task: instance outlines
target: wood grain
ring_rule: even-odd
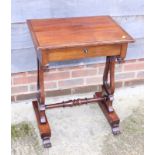
[[[34,42],[37,47],[37,49],[52,49],[63,48],[72,47],[91,46],[109,44],[115,44],[132,42],[135,40],[126,32],[109,16],[94,16],[92,17],[85,17],[67,18],[45,19],[40,19],[28,20],[27,22]]]
[[[62,49],[50,50],[46,51],[45,49],[44,53],[48,53],[47,55],[48,61],[52,62],[57,61],[70,60],[86,58],[92,57],[107,56],[120,55],[120,53],[121,45],[117,44],[115,45],[109,45],[99,46],[95,46],[80,48],[68,48]]]
[[[124,59],[126,56],[128,44],[122,44],[121,51],[120,55],[122,56],[120,57]]]
[[[28,28],[26,23],[15,23],[11,25],[11,48],[12,50],[19,49],[28,48],[33,47],[32,39],[31,39]],[[144,38],[144,29],[143,25],[144,19],[143,21],[143,16],[127,16],[122,17],[111,17],[116,21],[130,34],[136,39],[136,41],[140,38]]]

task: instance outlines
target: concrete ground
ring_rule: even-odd
[[[43,149],[41,140],[39,136],[38,130],[34,114],[31,102],[27,101],[14,104],[12,104],[12,155],[143,155],[144,148],[143,147],[144,143],[143,141],[144,137],[143,120],[143,95],[144,91],[143,86],[135,86],[137,87],[124,88],[116,89],[114,104],[115,109],[121,120],[120,126],[122,134],[115,136],[111,135],[111,129],[98,105],[99,104],[91,104],[73,107],[71,108],[61,108],[49,110],[47,111],[47,115],[50,125],[52,129],[52,136],[51,141],[53,146],[49,149]],[[48,98],[46,102],[49,103],[75,98],[92,97],[93,93],[78,95],[70,96],[64,96],[52,98]]]

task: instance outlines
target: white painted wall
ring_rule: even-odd
[[[134,44],[129,45],[127,59],[143,58],[143,40],[144,36],[143,29],[144,29],[143,22],[144,18],[143,17],[143,0],[85,0],[87,1],[81,0],[12,0],[12,22],[11,26],[12,32],[12,73],[19,72],[30,71],[36,69],[36,61],[35,54],[32,42],[26,23],[26,19],[39,18],[45,18],[64,17],[85,16],[106,15],[110,15],[128,32],[137,40]],[[92,58],[94,59],[81,60],[53,63],[53,67],[60,67],[66,65],[75,65],[89,63],[95,63],[102,62],[103,58]]]

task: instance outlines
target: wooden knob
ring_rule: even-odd
[[[83,49],[83,51],[84,53],[88,53],[88,49],[84,48],[86,49]]]

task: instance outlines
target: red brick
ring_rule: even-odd
[[[116,64],[115,67],[115,72],[121,72],[123,67],[123,64]]]
[[[116,81],[115,84],[115,88],[119,88],[123,86],[123,82],[121,81]],[[102,85],[99,85],[99,91],[102,91]]]
[[[45,82],[44,87],[45,85],[45,90],[48,89],[53,89],[57,88],[57,86],[56,82]]]
[[[96,64],[90,64],[86,65],[86,68],[93,68],[104,67],[105,65],[105,63],[100,63]]]
[[[125,60],[125,64],[130,63],[134,63],[138,60],[137,59],[133,59],[131,60]]]
[[[105,67],[103,66],[101,67],[100,68],[99,66],[98,71],[99,69],[98,74],[102,74],[103,75]]]
[[[116,82],[115,83],[115,88],[119,88],[123,86],[123,82],[122,81],[118,81]]]
[[[57,71],[66,71],[79,69],[83,69],[84,67],[84,65],[81,65],[77,66],[73,66],[60,68],[57,68]]]
[[[57,71],[57,68],[52,68],[52,65],[50,68],[45,71],[46,72],[53,72]]]
[[[86,79],[86,86],[88,83],[88,85],[92,84],[93,86],[94,84],[97,85],[104,83],[101,81],[103,81],[103,77],[101,76],[97,77],[91,77]]]
[[[115,72],[121,72],[123,67],[123,65],[121,64],[116,64],[115,67]],[[99,71],[98,74],[103,74],[104,72],[105,67],[103,66],[101,67],[99,67]]]
[[[27,76],[37,76],[37,71],[29,71],[31,72],[27,72]]]
[[[144,58],[139,58],[141,59],[137,59],[137,61],[144,61]]]
[[[127,64],[124,65],[124,71],[130,71],[139,70],[143,70],[144,68],[144,63],[142,62],[139,63]]]
[[[57,88],[56,82],[45,82],[44,84],[45,90],[49,89],[53,89]],[[32,92],[36,92],[37,90],[37,84],[32,85],[34,84],[30,85],[29,86],[29,91]]]
[[[97,69],[84,69],[82,70],[78,70],[72,71],[72,77],[78,77],[89,76],[93,76],[97,74]]]
[[[13,84],[13,78],[11,76],[11,87]]]
[[[137,80],[126,81],[124,82],[124,86],[133,86],[140,85],[144,84],[144,79],[135,79]]]
[[[36,92],[37,90],[37,84],[32,84],[30,85],[29,86],[29,91],[32,92]]]
[[[71,80],[66,80],[60,81],[58,82],[58,86],[60,89],[63,88],[69,88],[67,87],[71,88],[70,87],[80,86],[84,85],[84,80],[82,79],[69,79]]]
[[[78,94],[81,93],[79,94],[84,93],[93,92],[98,91],[98,86],[93,86],[95,85],[91,86],[87,86],[72,88],[72,90],[71,88],[72,94]]]
[[[45,95],[46,93],[46,97],[60,96],[65,95],[70,95],[71,93],[71,89],[65,89],[61,90],[58,90],[46,91]]]
[[[27,92],[28,91],[28,87],[26,86],[19,86],[15,87],[12,87],[11,90],[11,94],[18,94],[16,93],[20,94],[24,92]]]
[[[64,90],[59,90],[47,91],[45,92],[45,96],[48,97],[56,96],[69,95],[71,94],[71,89],[62,89]],[[38,94],[34,93],[31,93],[29,94],[23,94],[15,96],[16,97],[16,101],[26,100],[35,99],[36,99],[36,95]]]
[[[70,74],[68,70],[67,72],[61,72],[53,73],[45,75],[45,79],[44,77],[45,81],[59,80],[64,79],[69,79],[70,78]]]
[[[133,79],[135,77],[135,73],[133,72],[126,72],[128,73],[123,73],[115,74],[115,80],[119,80],[128,79]]]
[[[86,84],[90,85],[91,84],[92,84],[95,85],[93,84],[97,85],[101,85],[103,83],[103,79],[102,76],[100,77],[90,78],[86,79]],[[116,89],[117,88],[122,87],[123,84],[122,81],[116,81],[115,84]]]
[[[16,97],[16,101],[26,100],[35,99],[36,99],[37,94],[35,93],[30,93],[32,94],[27,94],[17,95]]]
[[[137,72],[137,78],[144,78],[144,71],[139,71],[141,72]]]
[[[101,85],[102,85],[102,77],[104,70],[105,63],[102,63],[98,64],[94,64],[69,67],[59,68],[58,69],[54,68],[50,69],[49,72],[45,72],[45,90],[48,90],[46,94],[50,96],[56,96],[72,94],[89,92],[92,91],[96,91],[97,88]],[[11,100],[13,101],[18,100],[22,100],[36,98],[36,86],[37,79],[36,75],[37,71],[33,71],[31,72],[13,73],[12,76],[12,93]],[[116,80],[118,80],[115,84],[116,88],[121,87],[123,83],[124,82],[125,87],[126,86],[132,86],[140,84],[143,84],[144,73],[143,68],[144,67],[143,63],[144,59],[140,59],[136,60],[130,60],[125,63],[126,64],[120,65],[116,65],[115,69],[116,71]],[[73,77],[79,77],[90,76],[86,78],[71,79],[70,77],[70,73],[71,71]],[[51,90],[57,88],[57,83],[55,82],[58,82],[58,88],[63,90]],[[125,71],[129,71],[131,72],[121,72],[122,70],[122,65],[125,70]],[[93,77],[92,76],[97,74],[97,68],[100,75]],[[89,86],[85,86],[84,80],[86,80],[86,85],[88,85]],[[125,80],[126,81],[121,82],[124,78]],[[134,72],[132,72],[133,69]],[[51,80],[56,80],[54,81]]]
[[[19,73],[13,73],[12,72],[11,77],[26,77],[27,76],[27,72],[21,72]]]
[[[25,84],[36,83],[37,79],[37,77],[35,76],[31,76],[29,77],[25,77],[13,78],[13,84],[16,85],[21,84]]]
[[[15,96],[11,96],[11,102],[15,102]]]
[[[46,69],[45,68],[44,73],[45,76],[49,74],[57,72],[57,69],[55,68],[48,68],[50,69]]]

